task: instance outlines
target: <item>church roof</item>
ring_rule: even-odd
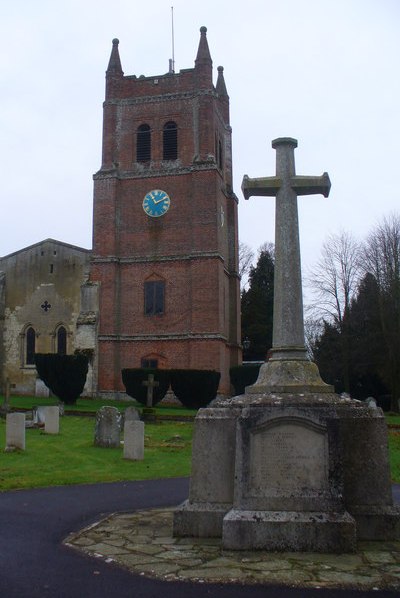
[[[61,246],[80,252],[85,253],[91,253],[91,249],[87,249],[60,241],[50,238],[48,238],[39,242],[23,248],[11,253],[4,256],[0,257],[0,261],[16,255],[25,252],[30,251],[38,247],[50,244],[54,245]]]

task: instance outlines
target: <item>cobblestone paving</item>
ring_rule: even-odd
[[[79,532],[71,535],[65,540],[65,544],[93,556],[128,569],[133,573],[165,580],[196,581],[200,583],[215,582],[254,584],[277,584],[317,588],[400,589],[400,542],[364,542],[359,544],[357,553],[336,555],[312,553],[273,553],[264,551],[242,552],[222,550],[220,539],[172,538],[172,525],[173,509],[153,509],[127,514],[114,514]]]

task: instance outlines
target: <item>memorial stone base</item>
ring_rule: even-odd
[[[242,550],[262,549],[276,551],[353,552],[358,540],[391,540],[400,538],[400,508],[393,506],[385,419],[381,410],[372,408],[359,401],[341,398],[332,392],[281,392],[253,393],[215,401],[212,407],[200,410],[195,421],[190,492],[188,500],[176,510],[174,517],[174,536],[221,537],[223,548]]]

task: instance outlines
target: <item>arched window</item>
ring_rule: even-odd
[[[62,355],[66,355],[67,351],[67,332],[64,326],[60,326],[57,331],[57,337],[56,335],[57,341],[57,354]]]
[[[138,127],[137,131],[136,150],[136,158],[137,162],[146,162],[151,160],[151,132],[149,124],[143,124]]]
[[[28,327],[26,331],[25,338],[25,361],[26,365],[35,365],[35,360],[34,358],[35,354],[35,349],[36,335],[35,331],[33,327]]]
[[[176,122],[170,121],[164,125],[163,132],[163,160],[176,160],[178,155],[177,140],[177,127]]]
[[[152,280],[144,282],[144,312],[146,316],[162,315],[165,311],[165,280]]]

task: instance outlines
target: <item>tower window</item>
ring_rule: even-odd
[[[144,293],[145,305],[144,307],[145,315],[151,316],[152,315],[159,315],[164,313],[165,309],[165,282],[160,280],[155,281],[149,281],[145,282],[144,289]]]
[[[26,339],[25,337],[26,349],[25,354],[26,360],[25,358],[26,365],[34,365],[35,361],[34,357],[35,355],[35,347],[36,337],[35,330],[30,326],[26,331]]]
[[[163,132],[163,160],[176,160],[178,155],[177,142],[177,126],[175,122],[169,121],[164,125]]]
[[[57,331],[57,354],[62,355],[66,355],[67,351],[67,332],[64,326],[60,326]]]
[[[150,126],[147,124],[143,124],[138,127],[137,131],[136,152],[136,158],[137,162],[146,162],[151,160],[151,135]]]

